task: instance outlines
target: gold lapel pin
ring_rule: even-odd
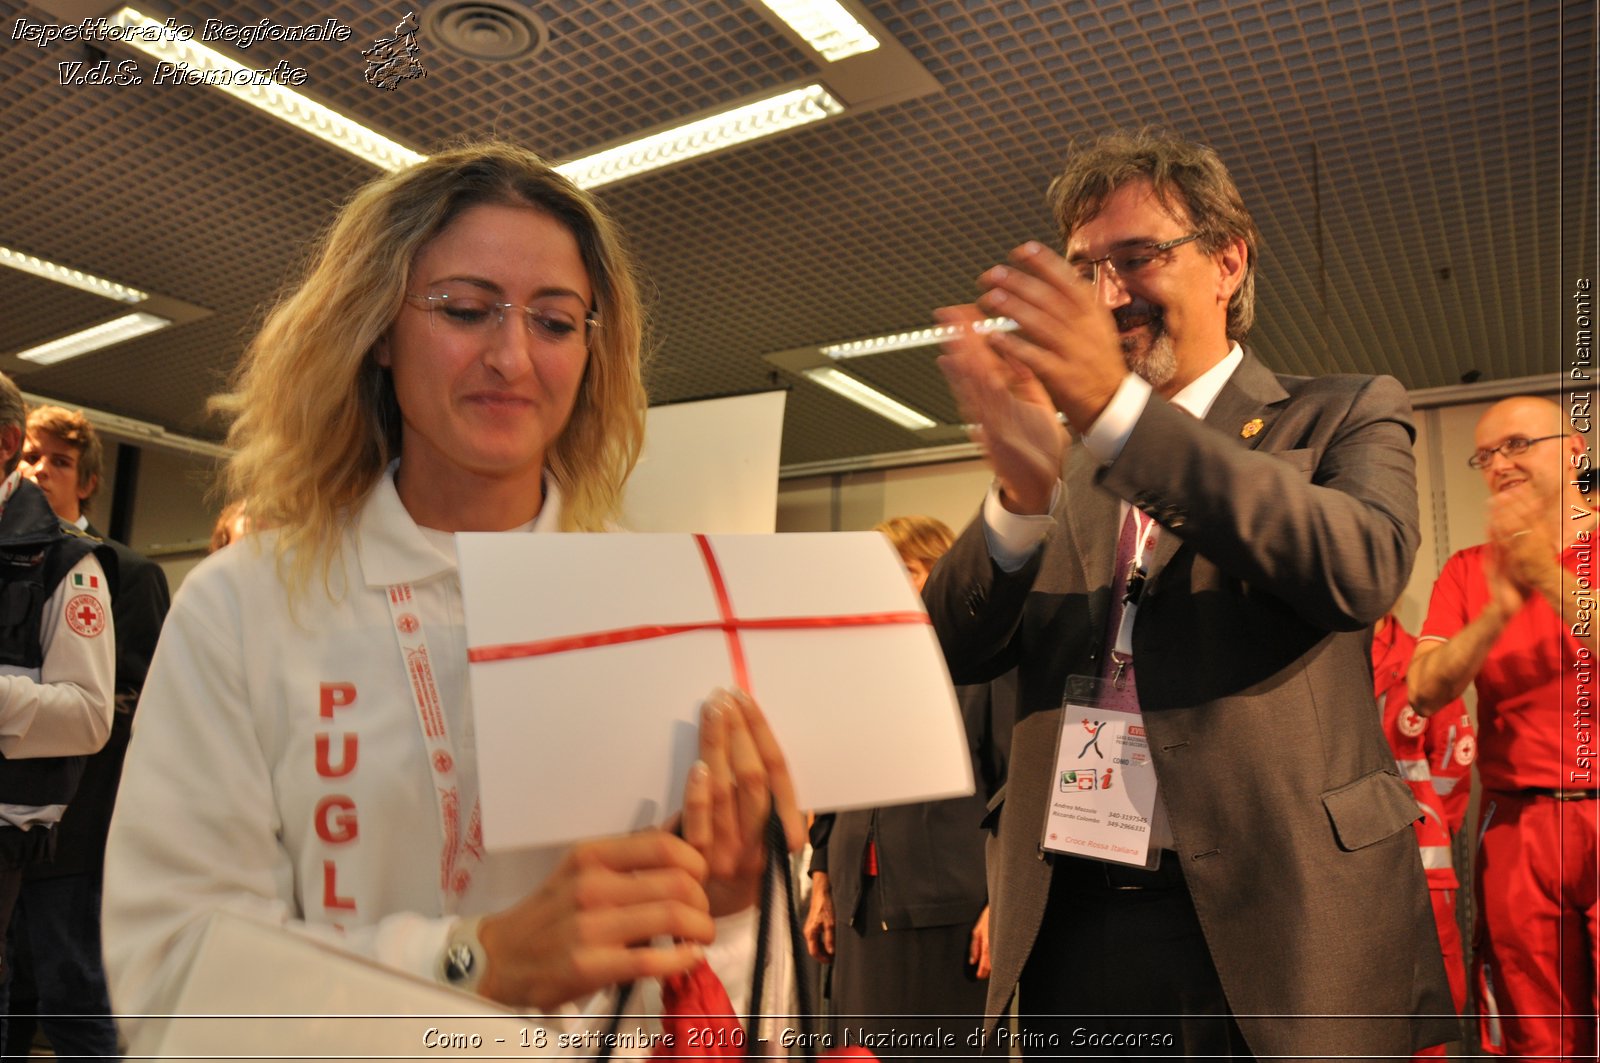
[[[1241,437],[1247,439],[1252,437],[1259,433],[1264,426],[1263,420],[1259,418],[1254,418],[1247,422],[1241,427],[1240,432]]]

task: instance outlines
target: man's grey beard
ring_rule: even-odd
[[[1124,344],[1124,356],[1128,369],[1143,379],[1155,389],[1159,390],[1174,378],[1178,368],[1174,346],[1169,334],[1158,323],[1157,333],[1147,349],[1142,352],[1133,349],[1129,343]]]

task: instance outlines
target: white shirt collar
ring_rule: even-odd
[[[454,555],[442,552],[432,544],[424,530],[416,524],[400,499],[394,482],[399,460],[392,462],[363,505],[356,521],[355,535],[364,581],[368,587],[385,587],[398,583],[416,583],[456,570]],[[529,530],[536,532],[559,531],[561,500],[555,484],[546,476],[543,483],[544,499],[540,512]]]
[[[1170,401],[1203,421],[1223,387],[1242,362],[1243,354],[1240,344],[1234,343],[1225,357],[1178,392]]]

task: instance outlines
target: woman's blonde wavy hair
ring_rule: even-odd
[[[947,524],[930,516],[914,515],[890,517],[874,526],[873,530],[883,534],[905,562],[920,561],[930,568],[953,546],[954,536]]]
[[[545,458],[548,472],[561,492],[563,530],[599,530],[616,511],[622,486],[640,451],[647,399],[641,378],[643,314],[633,265],[613,224],[592,198],[531,152],[503,142],[486,142],[447,151],[361,188],[341,211],[312,257],[303,280],[271,310],[233,375],[230,391],[212,398],[212,407],[233,419],[227,439],[234,452],[223,473],[223,491],[229,499],[247,499],[255,526],[277,529],[276,551],[281,576],[291,592],[307,587],[319,569],[326,590],[339,539],[348,521],[401,450],[401,419],[389,371],[376,364],[372,349],[398,314],[418,250],[468,208],[480,204],[527,205],[563,222],[577,241],[600,319],[573,414]]]

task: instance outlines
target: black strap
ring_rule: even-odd
[[[600,1061],[609,1060],[616,1045],[621,1024],[623,1020],[627,1005],[635,985],[632,980],[619,985],[614,1010],[606,1028],[605,1035],[596,1057]]]
[[[789,932],[800,1022],[810,1025],[814,1015],[814,1002],[810,984],[802,958],[806,953],[802,921],[797,909],[793,877],[789,872],[786,840],[781,822],[774,811],[773,822],[777,824],[777,850],[784,869],[783,881],[785,905],[789,916]]]
[[[758,926],[745,1043],[748,1057],[754,1058],[764,997],[765,976],[770,947],[772,911],[777,863],[782,860],[788,848],[782,842],[782,825],[774,808],[769,816],[765,839],[766,857],[762,877]],[[775,852],[773,845],[774,823],[779,833],[780,843]]]
[[[801,923],[795,905],[793,876],[790,872],[785,830],[774,800],[766,828],[766,863],[763,871],[762,894],[746,1034],[746,1057],[752,1060],[763,1054],[757,1051],[766,971],[769,957],[774,906],[780,902],[779,891],[774,888],[781,881],[781,900],[791,952],[792,972],[800,1011],[793,1017],[802,1035],[798,1039],[799,1057],[808,1063],[815,1058],[810,1027],[813,1017],[811,990],[801,959],[805,948]]]
[[[804,950],[802,926],[795,907],[793,877],[790,873],[785,830],[774,800],[765,831],[766,860],[762,875],[761,896],[745,1043],[746,1057],[753,1060],[765,1054],[758,1051],[758,1041],[775,906],[779,901],[777,886],[780,882],[783,911],[789,937],[799,1012],[794,1018],[802,1033],[809,1034],[813,1016],[811,992],[801,960]],[[635,983],[629,982],[619,986],[615,1007],[596,1057],[599,1061],[609,1060]],[[815,1039],[803,1035],[797,1039],[805,1048],[799,1056],[808,1063],[815,1059],[815,1053],[809,1047]]]

